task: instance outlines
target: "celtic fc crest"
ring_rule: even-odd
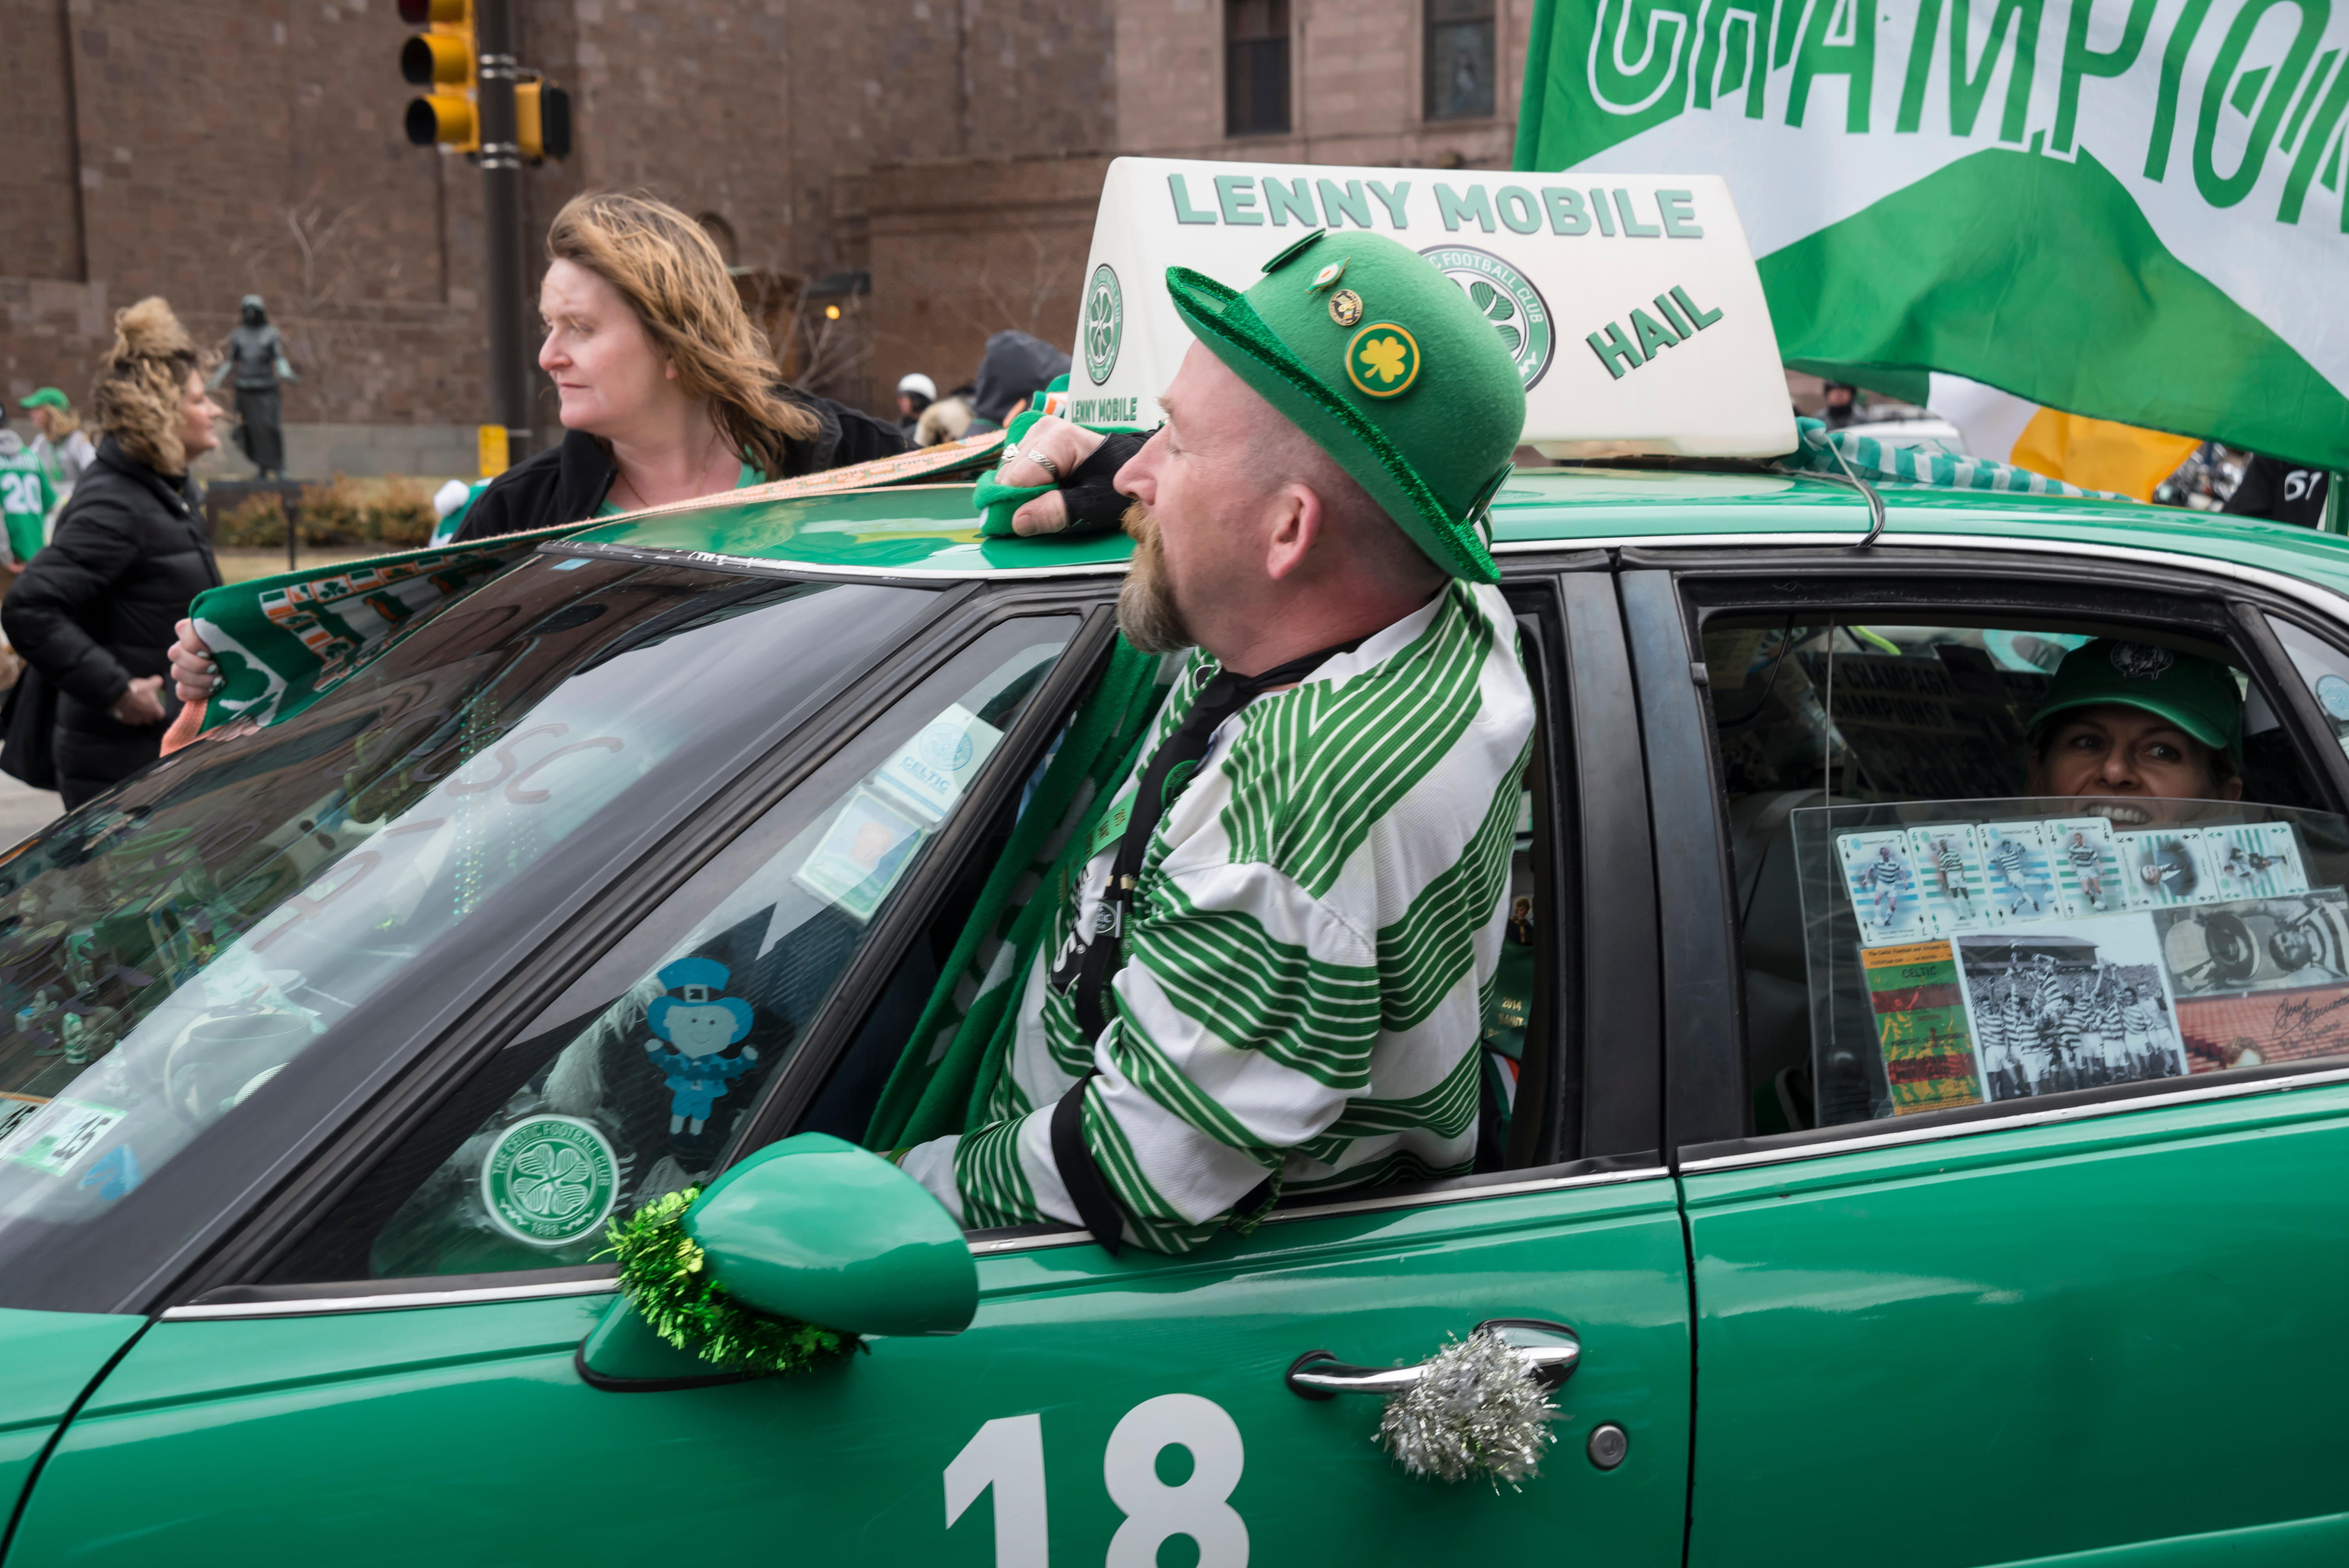
[[[1529,390],[1538,383],[1551,364],[1555,345],[1554,326],[1547,305],[1530,280],[1501,256],[1473,247],[1448,244],[1432,247],[1420,253],[1465,291],[1475,308],[1490,321],[1516,363],[1524,387]]]
[[[514,1123],[499,1135],[484,1160],[481,1181],[481,1196],[492,1223],[512,1238],[534,1245],[555,1246],[587,1236],[604,1222],[616,1204],[619,1163],[610,1144],[597,1128],[568,1116],[540,1115]]]
[[[1122,340],[1123,312],[1122,292],[1115,272],[1106,262],[1097,267],[1087,287],[1082,323],[1082,350],[1086,371],[1096,387],[1106,382],[1116,365]]]

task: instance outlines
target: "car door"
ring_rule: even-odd
[[[2337,1561],[2349,1542],[2334,1410],[2349,1389],[2327,1305],[2349,1284],[2349,1061],[2336,1043],[2299,1060],[1754,1137],[1740,1086],[1744,1048],[1731,996],[1715,990],[1668,1018],[1676,1146],[1695,1274],[1699,1400],[1690,1563],[1998,1563],[2031,1561],[2267,1563]],[[1700,644],[1696,614],[1658,558],[1625,579],[1650,720],[1660,835],[1702,846],[1684,878],[1664,878],[1667,995],[1682,971],[1734,976],[1741,969],[1701,691],[1685,679]],[[1986,552],[1967,560],[2053,625],[2052,594],[2105,593],[2097,616],[2232,640],[2255,690],[2287,726],[2302,725],[2311,704],[2231,585],[2098,560],[2016,562]],[[1794,620],[1933,622],[1934,565],[1909,560],[1772,562],[1769,590]],[[2342,819],[2333,812],[2275,810],[2338,879]],[[2299,756],[2323,762],[2318,736],[2293,735]],[[1678,776],[1656,765],[1660,748],[1690,763]],[[2312,773],[2338,794],[2338,758]]]
[[[973,1234],[981,1299],[972,1327],[953,1339],[877,1339],[845,1362],[795,1377],[620,1392],[583,1379],[574,1353],[612,1298],[591,1267],[408,1279],[231,1285],[167,1312],[80,1413],[45,1470],[15,1548],[31,1561],[641,1562],[647,1553],[923,1563],[1163,1560],[1219,1563],[1518,1550],[1666,1566],[1682,1553],[1689,1434],[1688,1281],[1674,1187],[1654,1155],[1658,1084],[1647,829],[1625,666],[1611,584],[1595,559],[1520,583],[1548,735],[1535,850],[1550,944],[1534,1027],[1556,1047],[1544,1073],[1526,1072],[1518,1113],[1539,1115],[1527,1165],[1278,1212],[1258,1230],[1179,1257],[1105,1253],[1081,1233]],[[1308,1351],[1370,1366],[1413,1363],[1495,1317],[1563,1323],[1581,1345],[1541,1473],[1519,1490],[1413,1479],[1376,1447],[1377,1400],[1300,1398],[1285,1374]],[[854,1039],[883,1033],[919,943],[888,954],[892,910],[884,909],[832,999],[846,1027],[814,1022],[769,1094],[812,1109]],[[737,908],[725,890],[696,903],[679,893],[643,921],[658,934],[614,975],[670,954]],[[993,795],[1007,800],[1050,728],[1049,691],[1006,738]],[[952,882],[947,832],[898,890],[910,902]],[[841,789],[894,740],[817,780],[817,794]],[[761,880],[720,855],[703,872],[736,891]],[[771,844],[761,820],[737,841]]]

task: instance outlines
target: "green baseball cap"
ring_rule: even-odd
[[[2045,700],[2031,720],[2030,730],[2034,742],[2044,726],[2058,714],[2086,707],[2115,704],[2135,707],[2166,720],[2202,744],[2240,761],[2241,695],[2233,673],[2218,661],[2154,645],[2115,639],[2097,639],[2070,652],[2057,668]]]
[[[44,387],[20,400],[20,407],[29,409],[45,407],[64,410],[70,407],[69,398],[59,389],[53,387]]]
[[[1266,264],[1263,277],[1242,294],[1186,267],[1169,267],[1166,281],[1176,310],[1209,350],[1333,458],[1437,564],[1454,576],[1489,583],[1499,577],[1490,553],[1489,503],[1506,479],[1525,420],[1526,398],[1516,364],[1496,333],[1460,287],[1417,253],[1393,240],[1364,232],[1317,231],[1288,245]]]

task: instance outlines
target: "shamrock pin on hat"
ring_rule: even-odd
[[[2241,696],[2234,675],[2217,661],[2153,645],[2114,639],[2097,639],[2070,652],[2056,669],[2046,699],[2030,721],[2034,742],[2051,719],[2062,713],[2092,706],[2116,705],[2131,707],[2162,718],[2202,744],[2240,761]]]
[[[1368,232],[1316,231],[1287,247],[1266,264],[1263,277],[1242,293],[1185,267],[1169,267],[1166,281],[1177,312],[1210,351],[1339,462],[1434,562],[1454,575],[1479,582],[1496,582],[1486,509],[1507,474],[1525,420],[1526,397],[1513,357],[1460,287],[1402,243]]]

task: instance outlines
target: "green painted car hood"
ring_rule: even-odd
[[[573,536],[578,542],[861,574],[945,578],[1046,575],[1114,571],[1131,556],[1132,542],[1120,532],[1036,539],[982,537],[968,484],[909,486],[777,501],[721,505],[616,521]],[[1590,541],[1704,538],[1766,544],[1781,534],[1864,534],[1869,521],[1865,503],[1850,488],[1812,476],[1604,468],[1521,469],[1495,499],[1495,550]],[[2044,540],[2171,552],[2276,572],[2349,595],[2349,540],[2282,524],[2129,502],[1884,484],[1889,534]]]

